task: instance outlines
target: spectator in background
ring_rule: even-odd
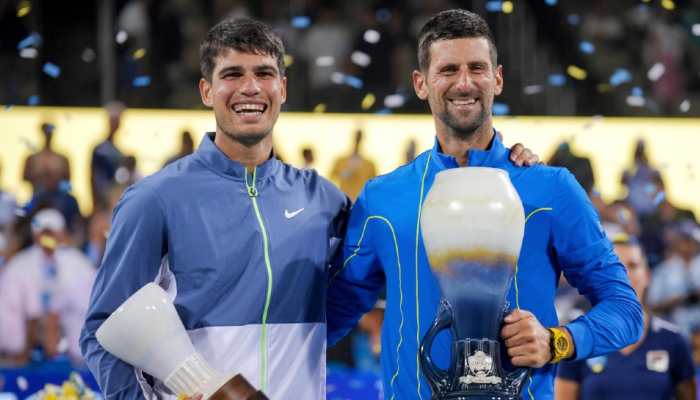
[[[336,160],[331,173],[331,178],[340,188],[345,193],[354,201],[357,197],[362,189],[366,181],[376,176],[376,169],[374,163],[362,155],[360,150],[363,137],[362,129],[358,129],[355,133],[352,153]]]
[[[305,169],[313,169],[315,160],[314,153],[312,148],[308,146],[307,146],[302,149],[302,157],[303,163],[302,168]]]
[[[0,338],[0,351],[8,354],[13,361],[21,365],[29,361],[31,352],[36,346],[41,347],[44,357],[51,358],[66,352],[74,362],[82,361],[78,345],[79,334],[87,307],[95,270],[87,258],[76,248],[66,245],[66,223],[61,213],[54,209],[43,209],[36,214],[31,223],[34,242],[32,246],[20,252],[9,262],[0,278],[0,324],[2,331]]]
[[[111,102],[105,107],[108,114],[109,126],[107,137],[99,144],[93,150],[91,162],[91,183],[93,207],[98,208],[104,208],[107,200],[107,195],[111,187],[116,183],[115,178],[115,174],[121,163],[123,156],[120,150],[116,146],[114,142],[115,136],[120,126],[121,117],[125,107],[121,102]]]
[[[47,190],[51,183],[46,181],[55,180],[70,182],[70,165],[67,158],[53,150],[52,145],[52,140],[55,127],[51,124],[45,122],[41,124],[41,131],[44,138],[44,145],[41,150],[29,156],[25,161],[23,171],[23,179],[31,184],[34,194],[41,193]]]
[[[574,176],[578,182],[590,196],[595,185],[595,180],[591,163],[589,158],[576,155],[571,149],[569,142],[562,142],[547,163],[549,166],[557,166],[567,168]]]
[[[700,257],[698,253],[700,249],[700,228],[694,220],[685,220],[674,225],[667,233],[669,257],[656,267],[649,292],[649,304],[655,312],[668,316],[674,324],[679,325],[685,335],[689,336],[693,327],[700,325]]]
[[[194,141],[191,134],[188,130],[184,130],[181,134],[181,142],[179,151],[175,154],[167,159],[163,166],[164,167],[173,162],[179,159],[188,155],[192,154],[194,150]]]
[[[664,190],[664,184],[660,172],[651,165],[647,156],[645,142],[640,138],[635,145],[633,160],[633,168],[625,171],[622,177],[622,184],[626,186],[628,190],[627,200],[638,215],[643,217],[653,213],[658,204],[658,198]]]
[[[0,185],[0,233],[4,233],[7,235],[11,229],[13,223],[15,218],[16,202],[14,197],[9,192],[3,191]],[[2,171],[2,164],[0,164],[0,181],[1,183]]]
[[[696,400],[696,388],[693,363],[688,345],[684,337],[678,333],[678,328],[669,323],[651,315],[644,300],[645,294],[650,282],[650,271],[638,242],[627,234],[621,233],[611,237],[617,255],[625,266],[631,284],[644,308],[644,334],[639,341],[617,352],[604,356],[562,364],[555,385],[555,396],[557,400],[593,399],[598,400],[613,399],[617,400],[630,399],[638,400],[675,398],[679,400]]]
[[[415,139],[411,139],[407,144],[404,153],[404,163],[406,164],[411,162],[415,159],[416,155],[416,151],[417,145]]]

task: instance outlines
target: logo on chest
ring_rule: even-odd
[[[646,353],[646,365],[648,370],[663,373],[668,371],[669,367],[670,360],[669,353],[665,350],[651,350]]]

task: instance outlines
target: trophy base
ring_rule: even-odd
[[[241,375],[239,373],[230,379],[213,394],[208,400],[269,400],[262,392],[257,390]]]

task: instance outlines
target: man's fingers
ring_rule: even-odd
[[[504,318],[504,322],[508,324],[513,323],[525,318],[532,316],[532,315],[533,314],[528,311],[519,309],[516,309],[511,312]]]

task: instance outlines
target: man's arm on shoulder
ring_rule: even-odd
[[[567,280],[592,303],[593,307],[588,313],[566,325],[574,340],[576,351],[576,359],[582,359],[614,351],[636,342],[641,335],[643,327],[643,319],[641,306],[629,282],[624,266],[620,263],[603,231],[598,215],[583,189],[579,185],[571,173],[561,169],[553,205],[554,220],[552,229],[555,255]]]
[[[371,217],[367,211],[366,186],[352,208],[342,248],[331,268],[327,300],[328,343],[330,347],[348,333],[357,323],[361,316],[372,309],[385,283],[385,279],[375,252],[371,233],[373,224],[377,223],[376,219]]]
[[[133,367],[110,354],[98,343],[95,334],[102,323],[122,303],[137,290],[155,278],[158,272],[166,243],[164,211],[154,191],[143,185],[137,185],[128,189],[114,211],[112,226],[107,242],[105,254],[93,287],[85,324],[81,333],[81,350],[90,369],[107,399],[134,399],[143,397]]]

